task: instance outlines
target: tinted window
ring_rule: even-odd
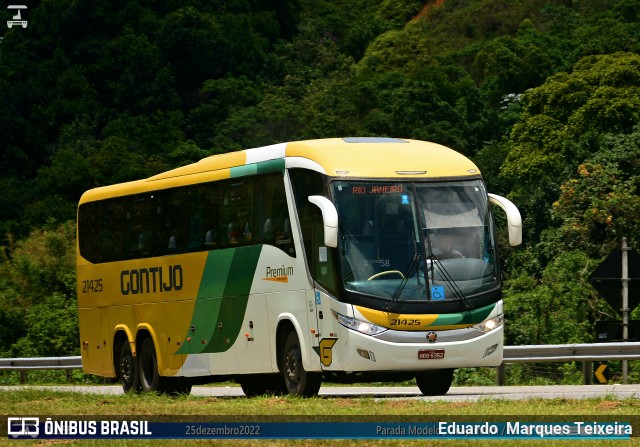
[[[295,255],[282,172],[268,174],[157,191],[147,194],[122,197],[84,204],[79,208],[78,219],[79,244],[81,255],[92,262],[103,262],[206,250],[251,244],[268,244],[279,248],[291,256]]]

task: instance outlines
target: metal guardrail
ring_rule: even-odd
[[[20,384],[25,384],[27,381],[27,372],[30,370],[66,370],[67,376],[67,381],[71,382],[71,370],[82,369],[81,356],[71,356],[69,357],[54,357],[32,358],[0,358],[0,371],[19,371],[20,375]]]
[[[576,361],[582,362],[587,361],[626,360],[640,360],[640,342],[621,342],[617,343],[570,344],[564,345],[538,345],[504,346],[503,363],[567,362]]]
[[[47,369],[62,370],[82,369],[81,356],[73,356],[71,357],[55,357],[33,358],[4,358],[0,359],[0,371],[49,370]]]
[[[596,361],[625,360],[640,360],[640,342],[622,342],[614,343],[573,344],[559,345],[534,345],[504,346],[503,364],[498,369],[498,384],[504,384],[504,368],[506,363],[566,362],[578,361],[584,363],[584,371],[585,382],[590,381],[591,369],[591,362]],[[26,372],[30,370],[69,370],[82,369],[81,356],[74,356],[70,357],[18,358],[8,358],[0,359],[0,371],[21,371],[21,383],[26,383]]]
[[[614,360],[640,360],[640,342],[618,342],[614,343],[575,344],[557,345],[539,345],[505,346],[503,353],[503,363],[497,369],[496,381],[498,385],[507,385],[506,363],[566,362],[582,362],[583,384],[588,385],[593,383],[593,361],[602,362]],[[627,376],[623,373],[623,383],[627,383]]]

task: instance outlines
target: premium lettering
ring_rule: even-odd
[[[273,278],[287,276],[291,276],[295,273],[293,267],[285,267],[284,265],[281,267],[276,267],[274,268],[270,267],[266,267],[266,277],[269,278]]]

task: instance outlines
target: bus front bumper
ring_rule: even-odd
[[[468,367],[496,367],[502,363],[503,350],[504,325],[491,331],[466,340],[441,342],[437,340],[428,342],[428,332],[413,333],[411,338],[421,337],[425,341],[417,343],[414,341],[409,343],[393,342],[367,335],[351,330],[340,331],[344,337],[338,337],[334,346],[331,365],[325,365],[323,369],[327,371],[347,371],[351,372],[364,371],[421,371],[425,370]]]

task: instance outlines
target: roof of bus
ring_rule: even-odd
[[[436,143],[404,139],[367,137],[361,138],[334,138],[291,142],[211,156],[192,164],[175,169],[141,180],[98,188],[85,192],[79,203],[111,197],[133,194],[174,187],[282,169],[286,167],[304,167],[324,173],[329,176],[351,178],[429,178],[475,176],[479,174],[477,166],[462,154]]]

